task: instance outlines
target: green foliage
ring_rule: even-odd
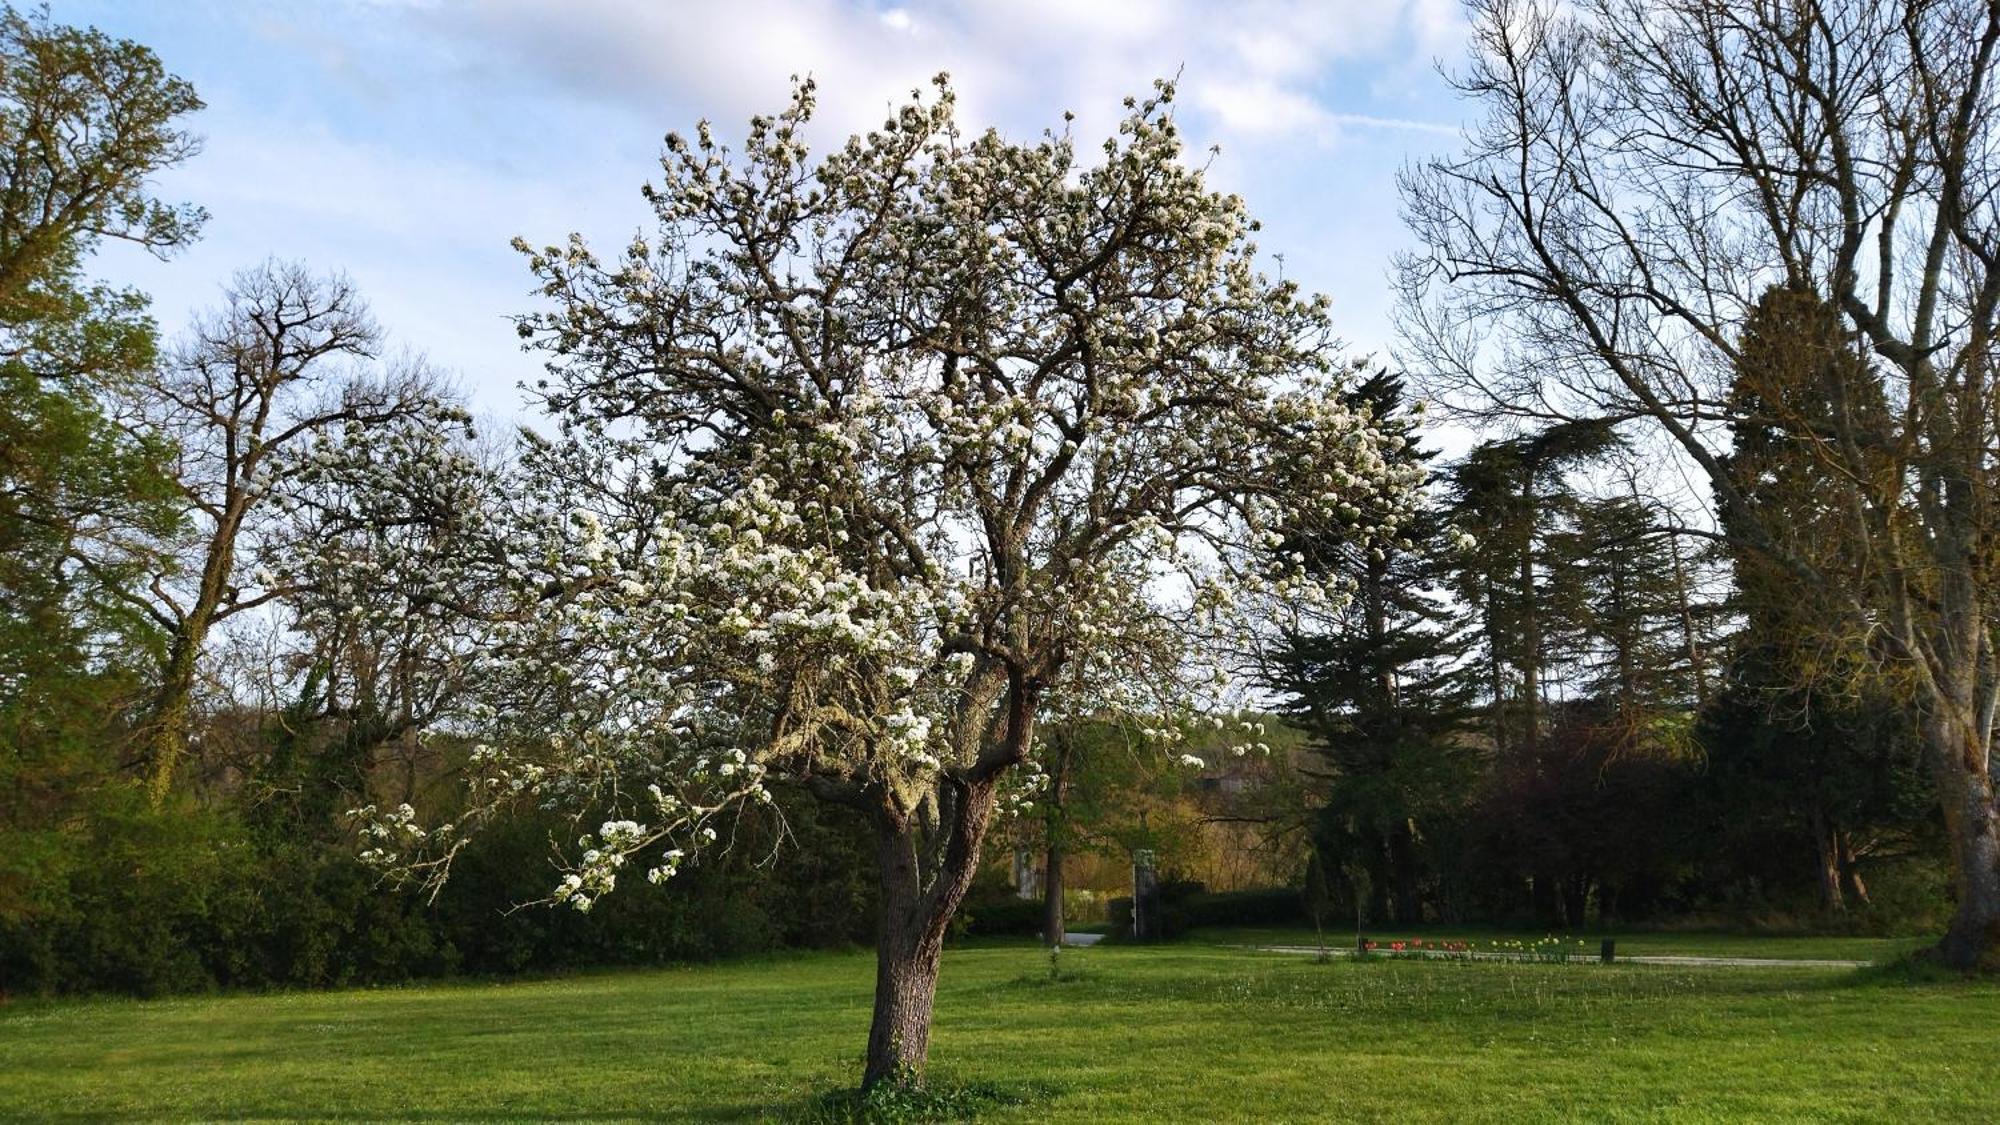
[[[181,954],[148,950],[163,928],[199,906],[169,886],[122,886],[104,876],[94,846],[144,864],[198,860],[197,829],[137,823],[106,780],[119,765],[124,734],[120,719],[159,654],[161,628],[131,594],[144,553],[132,545],[170,536],[177,524],[162,466],[170,451],[162,441],[128,433],[113,410],[115,398],[155,356],[154,330],[142,296],[89,283],[81,264],[101,238],[128,239],[163,253],[192,238],[201,214],[155,201],[145,193],[147,178],[185,157],[193,143],[172,123],[200,104],[145,48],[7,8],[0,10],[0,241],[0,926],[11,932],[29,919],[76,920],[84,902],[112,896],[134,911],[128,930],[99,932],[82,956],[102,964],[120,988],[184,983],[199,976]],[[69,955],[64,939],[45,929],[0,946],[0,968],[11,980]]]
[[[141,295],[91,284],[82,275],[82,263],[99,240],[114,237],[164,254],[191,241],[202,220],[200,210],[163,203],[147,194],[148,178],[190,155],[195,143],[175,122],[201,105],[185,82],[166,74],[147,48],[8,8],[0,9],[0,206],[0,712],[9,711],[10,744],[26,754],[46,753],[46,732],[20,728],[24,715],[57,727],[69,721],[78,679],[143,656],[154,643],[156,622],[138,615],[126,590],[135,577],[132,545],[170,532],[175,521],[161,465],[169,451],[155,438],[131,436],[114,419],[110,401],[155,358],[154,328]]]
[[[49,306],[65,292],[59,285],[100,238],[119,239],[163,254],[191,242],[206,216],[198,207],[165,203],[148,194],[148,180],[159,170],[179,164],[198,149],[198,142],[176,122],[203,106],[188,82],[166,73],[155,55],[141,44],[51,22],[45,10],[24,14],[10,5],[0,12],[0,181],[8,185],[0,200],[0,322],[52,319]]]
[[[1350,903],[1362,877],[1382,897],[1393,891],[1395,910],[1412,921],[1420,910],[1418,885],[1435,859],[1420,854],[1440,820],[1455,815],[1476,780],[1478,763],[1469,739],[1476,687],[1465,660],[1469,648],[1463,613],[1443,596],[1450,554],[1445,526],[1435,510],[1427,510],[1398,538],[1353,529],[1305,545],[1311,566],[1349,579],[1357,593],[1347,609],[1320,632],[1292,636],[1273,673],[1274,686],[1288,697],[1291,720],[1305,730],[1325,792],[1314,835],[1316,862],[1338,887],[1330,893]],[[1415,419],[1405,410],[1402,383],[1394,377],[1379,374],[1356,389],[1353,400],[1400,440],[1398,456],[1415,467],[1430,460],[1415,439]]]
[[[1455,564],[1451,582],[1454,594],[1476,616],[1492,737],[1496,750],[1535,743],[1539,735],[1544,682],[1549,671],[1551,639],[1573,630],[1574,615],[1553,579],[1559,567],[1551,558],[1550,538],[1559,528],[1573,496],[1566,474],[1603,459],[1622,444],[1612,426],[1595,422],[1563,423],[1516,438],[1488,441],[1476,447],[1450,470],[1446,514],[1454,527],[1472,537]]]
[[[985,937],[1002,936],[1032,936],[1041,930],[1045,919],[1043,902],[1040,898],[1024,899],[1010,895],[1004,896],[991,895],[977,900],[969,899],[961,909],[957,923],[959,932],[967,936]]]
[[[548,894],[550,833],[575,831],[565,820],[523,818],[482,836],[460,856],[460,872],[433,904],[412,893],[388,893],[355,858],[355,845],[345,838],[320,838],[289,825],[260,825],[183,800],[155,811],[133,785],[118,783],[97,788],[88,811],[57,831],[22,835],[3,868],[25,889],[0,916],[0,989],[18,993],[104,991],[149,995],[216,988],[323,987],[469,974],[547,972],[596,965],[657,965],[793,947],[857,944],[872,938],[873,888],[857,861],[870,843],[861,825],[799,798],[783,806],[799,853],[816,861],[762,869],[777,824],[744,824],[736,851],[688,871],[668,885],[614,897],[588,915],[545,907],[512,908]]]
[[[1726,463],[1727,478],[1742,502],[1733,506],[1725,493],[1718,504],[1734,570],[1739,604],[1753,645],[1770,645],[1788,678],[1803,684],[1821,682],[1837,691],[1869,661],[1862,626],[1841,596],[1873,581],[1864,542],[1868,532],[1856,522],[1871,496],[1893,487],[1896,469],[1890,449],[1860,450],[1858,479],[1849,452],[1834,443],[1844,423],[1870,433],[1882,428],[1890,410],[1882,377],[1850,343],[1837,310],[1810,291],[1775,287],[1764,294],[1744,327],[1730,391],[1732,449]],[[1774,560],[1775,553],[1805,561],[1820,574],[1820,581],[1806,583],[1796,571]],[[1756,546],[1768,536],[1771,550]]]
[[[1578,498],[1572,505],[1569,526],[1552,538],[1551,547],[1557,563],[1558,602],[1573,607],[1578,641],[1577,684],[1592,697],[1607,701],[1627,727],[1632,750],[1668,750],[1650,736],[1664,733],[1652,720],[1669,711],[1684,710],[1697,695],[1692,678],[1704,671],[1691,656],[1693,621],[1683,613],[1692,600],[1691,581],[1674,539],[1663,528],[1655,508],[1632,497]]]
[[[1706,760],[1698,798],[1716,831],[1708,864],[1719,883],[1760,884],[1808,911],[1850,910],[1882,915],[1883,925],[1923,919],[1943,906],[1942,888],[1912,894],[1921,882],[1900,871],[1887,898],[1877,876],[1913,860],[1941,855],[1934,791],[1919,731],[1899,703],[1878,689],[1854,695],[1798,689],[1779,666],[1788,658],[1774,645],[1745,648],[1732,666],[1725,688],[1698,728]],[[1815,887],[1813,874],[1830,864],[1831,884]]]
[[[1873,581],[1858,515],[1896,473],[1888,449],[1836,449],[1834,436],[1848,425],[1868,433],[1885,427],[1890,408],[1881,374],[1852,346],[1837,310],[1811,291],[1775,287],[1764,294],[1744,327],[1730,394],[1733,416],[1727,478],[1742,503],[1721,503],[1742,626],[1724,693],[1703,717],[1700,734],[1709,762],[1703,797],[1721,831],[1713,862],[1741,881],[1798,889],[1823,912],[1877,911],[1864,874],[1909,857],[1941,853],[1934,791],[1907,686],[1882,675],[1870,632],[1838,594]],[[1903,893],[1888,907],[1898,919],[1934,912],[1942,903]],[[1810,564],[1821,578],[1813,583],[1773,559],[1773,550]]]
[[[1202,929],[1235,926],[1277,926],[1294,925],[1308,920],[1298,892],[1290,888],[1262,888],[1223,892],[1209,892],[1201,884],[1185,880],[1167,879],[1160,885],[1160,918],[1162,939],[1174,939]],[[1132,901],[1128,898],[1111,899],[1106,939],[1116,942],[1130,941],[1132,934]]]

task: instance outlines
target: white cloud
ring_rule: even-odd
[[[1449,132],[1429,61],[1459,35],[1455,0],[1312,3],[1290,0],[1214,5],[1191,0],[892,0],[735,0],[731,2],[350,0],[348,7],[197,8],[162,57],[185,59],[212,109],[197,122],[209,150],[162,185],[169,195],[203,203],[215,216],[204,241],[180,261],[108,263],[107,275],[154,292],[162,324],[172,330],[235,269],[274,253],[350,271],[398,338],[463,373],[486,411],[515,410],[514,381],[535,376],[536,360],[521,355],[504,318],[533,307],[532,280],[506,243],[516,233],[542,243],[577,229],[601,244],[620,241],[648,220],[636,187],[655,173],[660,134],[709,117],[725,138],[740,135],[743,118],[782,106],[792,73],[815,75],[822,95],[817,143],[873,126],[939,69],[953,72],[963,122],[1030,136],[1076,110],[1075,135],[1086,144],[1114,129],[1124,95],[1145,94],[1156,77],[1181,74],[1181,118],[1195,149],[1222,143],[1210,182],[1246,195],[1292,277],[1333,294],[1344,332],[1366,347],[1388,342],[1383,267],[1400,239],[1392,174],[1401,161]]]
[[[1070,108],[1093,130],[1111,126],[1120,96],[1145,93],[1152,79],[1182,72],[1190,104],[1214,114],[1217,139],[1300,127],[1358,107],[1331,104],[1324,92],[1330,67],[1367,60],[1368,70],[1428,65],[1430,52],[1455,27],[1455,0],[1387,0],[1377,3],[1278,0],[1218,7],[1187,0],[973,0],[962,5],[931,0],[884,8],[826,0],[752,0],[664,5],[644,0],[596,0],[552,6],[539,0],[490,0],[477,6],[424,9],[417,17],[427,33],[459,47],[470,47],[561,89],[655,113],[666,103],[694,105],[719,122],[769,110],[781,101],[790,75],[810,73],[819,80],[823,120],[832,134],[865,127],[940,69],[953,72],[968,122],[1037,129]],[[1383,59],[1382,53],[1400,47],[1406,57]]]
[[[1308,96],[1285,88],[1266,78],[1243,83],[1213,82],[1198,86],[1194,94],[1196,104],[1210,111],[1225,130],[1253,134],[1278,134],[1318,130],[1327,123],[1328,114]]]

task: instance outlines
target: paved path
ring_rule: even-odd
[[[1634,955],[1618,954],[1615,962],[1690,967],[1802,967],[1836,969],[1856,969],[1872,966],[1875,962],[1864,960],[1764,958],[1750,957],[1675,955]],[[1397,952],[1377,950],[1374,955],[1412,959],[1460,959],[1520,962],[1530,959],[1510,954],[1476,951],[1433,957],[1420,952]],[[1296,946],[1241,946],[1260,952],[1300,955],[1317,955],[1322,951],[1318,947]],[[1571,956],[1568,964],[1599,964],[1598,957],[1593,954]],[[1343,947],[1330,947],[1325,951],[1335,957],[1353,957],[1356,951]]]
[[[1708,967],[1857,969],[1872,966],[1872,961],[1860,960],[1681,955],[1619,955],[1614,959],[1620,963],[1691,967]],[[1374,955],[1417,960],[1468,960],[1518,962],[1533,960],[1517,955],[1496,952],[1476,951],[1434,956],[1422,952],[1377,950]],[[1317,955],[1322,951],[1317,947],[1286,945],[1234,947],[1259,952],[1293,955]],[[1105,935],[1094,933],[1066,933],[1064,943],[1069,946],[1086,947],[1100,943]],[[1573,955],[1565,964],[1599,964],[1598,957],[1591,953]],[[1329,947],[1325,950],[1330,956],[1347,958],[1355,956],[1355,950],[1345,947]]]

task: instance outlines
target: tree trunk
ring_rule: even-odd
[[[939,829],[947,834],[942,849],[926,849],[922,831],[910,818],[882,816],[877,827],[881,904],[876,991],[862,1085],[865,1090],[882,1082],[911,1083],[920,1080],[925,1064],[944,937],[975,875],[994,803],[992,781],[960,784]],[[926,878],[920,856],[937,855],[935,870]]]
[[[1067,775],[1073,751],[1069,732],[1065,729],[1057,739],[1049,788],[1049,803],[1045,849],[1044,878],[1044,940],[1050,948],[1061,948],[1065,938],[1063,891],[1064,834],[1067,830],[1064,814]]]
[[[925,1062],[944,933],[924,895],[913,835],[887,828],[879,833],[881,909],[876,990],[863,1082],[864,1090],[884,1081],[913,1082],[920,1076]]]
[[[1836,837],[1838,849],[1838,860],[1846,891],[1852,894],[1855,900],[1863,906],[1871,905],[1871,900],[1865,883],[1859,871],[1859,857],[1854,853],[1849,833],[1839,833]]]
[[[1065,939],[1065,929],[1062,868],[1064,859],[1064,850],[1059,842],[1051,841],[1046,852],[1044,880],[1044,939],[1050,948],[1060,947]]]
[[[1532,758],[1539,745],[1541,696],[1541,641],[1536,603],[1534,555],[1531,537],[1523,552],[1520,566],[1521,602],[1520,614],[1522,633],[1520,649],[1520,669],[1522,677],[1523,743]],[[1535,766],[1539,775],[1539,762]]]
[[[172,638],[168,662],[145,724],[151,772],[148,783],[150,802],[158,809],[172,786],[173,776],[185,752],[189,711],[197,668],[208,633],[222,607],[234,563],[236,535],[243,519],[244,505],[240,496],[231,496],[208,546],[197,596]]]
[[[202,646],[202,638],[190,627],[191,623],[184,623],[182,630],[173,638],[160,684],[155,694],[145,730],[149,773],[147,783],[149,800],[156,809],[161,805],[170,789],[176,768],[185,751],[189,713],[195,675],[195,664]]]
[[[1843,895],[1841,871],[1838,849],[1834,833],[1829,829],[1820,800],[1815,796],[1810,813],[1810,820],[1817,856],[1816,872],[1821,908],[1830,913],[1845,913],[1846,906]]]
[[[1421,923],[1422,915],[1417,886],[1416,861],[1413,833],[1406,821],[1391,830],[1388,840],[1389,865],[1395,903],[1396,921],[1400,924],[1409,925]]]
[[[1936,716],[1924,724],[1931,747],[1931,763],[1944,813],[1957,893],[1957,909],[1945,936],[1933,955],[1950,967],[2000,969],[2000,804],[1996,804],[1995,782],[1985,765],[1985,741],[1967,724]]]
[[[1699,714],[1707,709],[1708,698],[1706,668],[1694,622],[1688,581],[1679,547],[1678,536],[1669,534],[1666,539],[1670,552],[1679,620],[1685,656],[1689,663],[1693,681],[1695,710]]]
[[[1485,602],[1485,625],[1491,698],[1492,737],[1496,754],[1504,756],[1510,745],[1506,711],[1506,684],[1502,657],[1505,641],[1498,624],[1496,600],[1493,583],[1488,581]]]

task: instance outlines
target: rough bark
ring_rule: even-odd
[[[1855,853],[1849,833],[1841,833],[1837,835],[1838,861],[1845,891],[1864,907],[1871,904],[1869,893],[1859,869],[1860,856]]]
[[[1060,842],[1052,840],[1047,848],[1044,878],[1044,916],[1043,933],[1046,944],[1052,948],[1061,947],[1066,937],[1063,897],[1063,866],[1065,851]]]
[[[863,1085],[866,1089],[881,1082],[913,1080],[921,1071],[927,1056],[929,1032],[942,947],[942,928],[934,925],[935,915],[923,891],[915,840],[909,831],[886,826],[878,835],[881,893],[881,911],[876,988]]]
[[[1947,966],[1963,969],[2000,969],[2000,866],[2000,808],[1991,774],[1976,767],[1983,759],[1983,741],[1963,732],[1960,724],[1934,719],[1925,726],[1932,743],[1932,767],[1945,817],[1957,894],[1957,907],[1947,932],[1933,954]]]
[[[887,816],[878,819],[877,832],[881,907],[876,990],[863,1079],[864,1090],[883,1082],[905,1083],[920,1080],[926,1062],[936,985],[945,935],[977,871],[982,842],[995,805],[992,782],[957,783],[957,795],[941,829],[945,836],[933,871],[925,873],[925,833],[915,819]]]

